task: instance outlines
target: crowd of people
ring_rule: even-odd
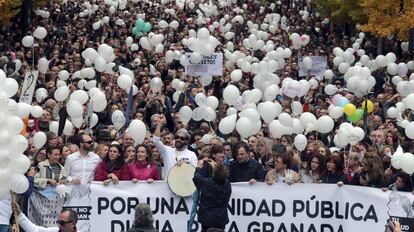
[[[223,7],[204,24],[197,22],[198,9],[187,5],[182,9],[175,1],[152,2],[148,1],[130,1],[126,9],[119,9],[114,12],[102,1],[90,1],[99,8],[91,15],[83,15],[88,6],[79,0],[68,0],[61,3],[52,3],[42,10],[49,11],[50,16],[33,15],[29,29],[24,31],[19,26],[19,19],[0,29],[0,65],[9,77],[13,78],[22,86],[25,73],[35,68],[39,58],[46,57],[49,61],[49,72],[39,75],[35,88],[45,88],[49,95],[39,102],[34,99],[32,105],[40,105],[43,109],[42,118],[29,118],[26,129],[30,147],[24,153],[32,160],[32,167],[27,175],[34,182],[27,193],[50,186],[87,184],[92,181],[102,181],[103,185],[116,184],[120,181],[148,181],[165,180],[170,169],[178,163],[186,162],[196,167],[200,160],[229,169],[228,178],[230,182],[248,182],[254,187],[255,182],[278,183],[321,183],[342,185],[346,184],[409,192],[413,191],[413,183],[410,175],[391,166],[391,157],[399,145],[406,152],[414,153],[414,145],[394,119],[387,118],[387,109],[402,100],[395,85],[391,83],[385,68],[376,69],[372,74],[377,81],[372,94],[367,96],[373,103],[374,109],[360,125],[366,129],[364,139],[355,145],[337,149],[333,138],[341,123],[346,121],[346,116],[336,120],[334,130],[326,134],[311,132],[306,134],[308,145],[302,152],[294,146],[294,135],[284,135],[279,138],[272,137],[269,133],[268,125],[264,122],[257,134],[243,138],[235,131],[227,135],[221,134],[217,126],[229,107],[223,101],[223,89],[231,83],[242,90],[253,89],[253,74],[244,72],[241,82],[233,83],[230,77],[231,70],[224,67],[222,76],[214,76],[211,84],[204,86],[198,77],[186,76],[184,68],[178,60],[168,63],[163,54],[139,48],[133,52],[125,42],[130,35],[138,16],[152,23],[152,31],[165,35],[164,50],[187,51],[181,40],[188,37],[189,30],[204,27],[228,15],[232,18],[240,13],[244,18],[260,25],[267,13],[276,13],[286,17],[287,29],[279,28],[269,37],[277,47],[290,47],[289,35],[294,32],[309,35],[310,43],[305,47],[293,51],[284,68],[275,72],[282,79],[288,77],[298,80],[312,76],[299,77],[298,57],[304,55],[327,56],[328,66],[335,74],[331,80],[319,79],[319,87],[311,90],[299,100],[305,106],[303,111],[310,112],[319,117],[328,114],[331,102],[323,87],[329,83],[335,85],[342,95],[357,105],[361,100],[348,91],[343,76],[333,63],[333,47],[349,48],[358,30],[338,25],[333,25],[317,14],[307,1],[281,1],[272,7],[267,4],[251,1],[234,5],[234,9]],[[53,98],[57,85],[59,71],[66,70],[71,74],[87,66],[81,54],[88,47],[96,48],[103,42],[115,49],[115,73],[118,66],[128,67],[135,75],[134,83],[138,88],[137,94],[133,96],[131,112],[127,111],[128,93],[117,85],[117,74],[101,73],[100,87],[107,97],[107,109],[98,113],[98,121],[91,134],[87,123],[72,131],[73,135],[57,134],[49,129],[51,121],[59,121],[60,111],[65,105]],[[196,107],[195,96],[201,92],[208,96],[216,96],[220,101],[216,119],[212,122],[191,120],[188,124],[182,121],[178,112],[184,106]],[[391,52],[397,53],[397,62],[407,62],[413,59],[412,53],[401,50],[399,40],[392,38],[385,39],[381,52],[377,50],[377,37],[367,35],[361,46],[370,57]],[[143,144],[136,144],[130,133],[124,129],[116,129],[111,120],[111,114],[117,110],[128,112],[127,118],[143,120],[148,130]],[[259,50],[252,52],[244,47],[243,40],[250,35],[246,24],[234,24],[233,28],[236,33],[233,39],[234,49],[259,58],[264,56],[267,52]],[[22,37],[31,33],[38,26],[43,26],[48,32],[48,36],[42,40],[33,49],[22,46],[21,42]],[[0,204],[0,232],[8,230],[11,210]],[[36,148],[32,142],[32,137],[39,130],[47,133],[47,141],[44,147]],[[177,101],[173,100],[174,91],[172,85],[174,78],[185,82],[184,90]],[[283,107],[283,112],[292,113],[291,103],[294,99],[284,96],[275,98]],[[169,21],[176,20],[180,23],[177,29],[170,28],[162,29],[157,24],[162,19]],[[163,90],[155,92],[149,84],[154,77],[159,77],[163,82]],[[96,30],[92,29],[92,24],[98,19],[108,15],[111,20]],[[71,91],[78,89],[79,77],[66,81]],[[224,43],[223,34],[216,28],[210,33]],[[300,14],[306,7],[311,14],[305,21]],[[412,119],[412,112],[406,109],[402,117]],[[218,46],[216,52],[224,52],[225,44]],[[20,92],[12,98],[18,101]],[[194,182],[199,186],[201,179]],[[140,41],[137,35],[133,40]]]

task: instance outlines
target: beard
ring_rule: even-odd
[[[83,146],[83,149],[86,151],[90,152],[94,150],[94,147],[92,146]]]
[[[187,144],[182,142],[176,141],[175,143],[175,147],[179,150],[185,149],[184,148]]]

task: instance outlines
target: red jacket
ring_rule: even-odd
[[[137,161],[135,162],[129,166],[131,175],[131,179],[146,180],[151,179],[158,180],[160,179],[160,175],[158,171],[157,166],[154,164],[150,164],[146,162],[141,162]]]
[[[108,164],[105,162],[107,161],[101,161],[97,167],[96,169],[94,181],[103,181],[108,179],[108,174],[110,174]],[[113,174],[117,176],[120,181],[123,180],[131,180],[131,175],[129,167],[127,164],[124,164],[121,168],[113,170],[112,171]]]

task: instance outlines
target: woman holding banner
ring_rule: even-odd
[[[326,169],[325,171],[322,175],[321,182],[323,183],[332,184],[336,183],[339,186],[341,186],[348,183],[348,180],[346,176],[343,171],[343,160],[338,156],[335,155],[328,157],[326,164]]]
[[[208,160],[200,160],[194,176],[193,181],[197,188],[197,190],[201,192],[198,213],[198,221],[202,224],[202,228],[201,232],[205,232],[210,228],[217,228],[224,229],[226,224],[229,222],[227,207],[232,191],[230,182],[228,178],[229,172],[227,168],[221,163],[217,163],[210,159]]]
[[[131,177],[133,181],[133,182],[137,182],[139,180],[145,180],[150,183],[154,181],[155,180],[160,180],[160,174],[157,167],[153,161],[153,158],[150,147],[146,145],[142,144],[137,147],[136,151],[136,161],[132,164],[130,165]]]
[[[94,181],[103,181],[103,185],[108,185],[111,181],[113,184],[117,184],[121,180],[131,180],[130,170],[128,166],[125,162],[124,155],[121,148],[119,144],[113,144],[108,148],[108,153],[105,157],[97,167],[95,176]]]

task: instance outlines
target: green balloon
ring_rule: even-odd
[[[135,25],[139,31],[142,31],[143,30],[145,26],[145,22],[144,20],[140,18],[140,19],[137,20]]]
[[[133,27],[132,29],[132,33],[133,35],[137,35],[139,32],[139,31],[137,27]]]
[[[347,117],[348,121],[353,122],[353,123],[357,122],[362,119],[362,118],[364,114],[364,110],[360,109],[359,110],[358,108],[354,114]]]
[[[145,23],[143,31],[147,33],[147,32],[151,31],[152,27],[150,23],[146,22],[148,23]]]
[[[143,34],[140,30],[137,34],[137,36],[141,37],[142,35],[143,37]]]

